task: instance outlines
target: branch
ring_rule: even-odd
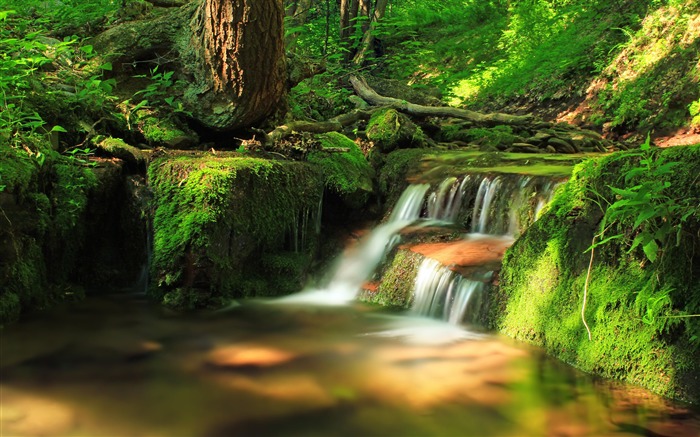
[[[359,96],[370,104],[387,106],[409,115],[418,116],[426,116],[449,117],[463,119],[482,125],[490,126],[499,125],[524,125],[533,122],[533,116],[529,115],[519,116],[500,113],[494,113],[486,114],[464,109],[444,106],[437,107],[414,104],[406,101],[390,97],[381,96],[368,85],[366,81],[362,78],[352,75],[350,81],[355,91]]]
[[[256,129],[253,130],[262,136],[261,142],[265,146],[270,146],[279,141],[295,133],[302,132],[316,133],[317,134],[331,132],[337,132],[361,119],[369,119],[376,109],[368,110],[356,109],[348,113],[343,114],[326,121],[317,122],[299,121],[294,121],[277,127],[273,130],[267,133]]]

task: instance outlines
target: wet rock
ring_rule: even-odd
[[[366,134],[367,138],[382,152],[389,152],[399,148],[412,148],[423,147],[426,143],[426,137],[422,130],[416,125],[406,116],[393,109],[386,109],[375,112],[369,122],[367,127]]]

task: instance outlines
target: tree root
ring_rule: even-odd
[[[395,98],[382,96],[372,89],[363,78],[357,76],[351,75],[349,79],[356,93],[364,100],[374,105],[385,106],[413,116],[426,116],[449,117],[467,120],[477,124],[485,126],[506,125],[525,125],[533,122],[533,115],[528,115],[521,116],[498,113],[492,113],[486,114],[464,109],[444,106],[429,106],[419,105]]]

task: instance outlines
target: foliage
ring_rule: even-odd
[[[152,272],[160,291],[192,287],[193,283],[188,283],[187,271],[200,266],[209,266],[208,272],[213,299],[229,294],[241,295],[245,290],[240,281],[243,272],[252,277],[261,262],[260,254],[284,249],[286,240],[296,237],[296,226],[302,223],[311,226],[312,220],[299,220],[305,211],[317,211],[322,191],[320,176],[305,163],[275,161],[249,157],[202,156],[171,158],[155,160],[149,167],[149,179],[155,195],[155,204]],[[311,232],[300,232],[311,239]]]
[[[620,187],[608,186],[616,196],[616,200],[606,208],[600,227],[602,237],[609,225],[618,222],[628,226],[625,231],[605,238],[593,246],[598,246],[615,239],[624,238],[628,235],[634,235],[628,253],[641,246],[648,261],[655,262],[660,250],[672,243],[671,237],[675,237],[676,245],[680,244],[684,224],[690,216],[696,212],[697,206],[692,204],[692,198],[676,199],[666,194],[673,183],[668,181],[668,177],[681,162],[675,161],[666,162],[665,155],[658,154],[651,148],[648,136],[646,142],[641,145],[639,150],[630,154],[630,157],[639,157],[639,165],[626,170],[624,174],[624,185]]]
[[[601,159],[587,161],[577,166],[571,179],[558,190],[548,208],[541,216],[506,253],[500,279],[502,288],[492,296],[492,314],[495,326],[512,336],[542,345],[551,353],[585,370],[643,385],[668,396],[698,399],[700,395],[685,379],[697,371],[700,325],[694,315],[700,313],[700,291],[698,287],[697,248],[700,242],[695,231],[700,225],[697,220],[699,203],[696,191],[700,146],[655,151],[646,150],[614,154]],[[598,246],[590,277],[588,303],[584,311],[591,328],[592,340],[588,339],[581,325],[581,305],[590,256],[585,251],[604,214],[600,207],[621,202],[611,213],[616,217],[606,219],[606,228],[624,236],[609,240]],[[672,230],[660,246],[662,250],[652,263],[639,242],[634,251],[629,248],[640,234],[653,229]],[[671,206],[677,204],[695,208],[695,213],[683,219],[688,210],[673,208],[671,216],[650,218],[661,205]],[[651,185],[659,186],[656,200],[648,199],[652,206],[636,205],[631,200],[652,192]],[[638,189],[620,194],[613,190],[627,178]],[[679,223],[683,234],[679,246],[673,243]],[[641,215],[649,217],[634,228]],[[663,167],[672,161],[680,164]]]
[[[324,175],[326,187],[332,192],[340,196],[349,207],[356,209],[363,207],[368,200],[370,195],[373,191],[373,179],[374,173],[357,144],[340,133],[332,132],[316,136],[321,144],[321,150],[310,153],[307,160],[320,166]],[[325,152],[325,148],[346,148],[347,152]]]

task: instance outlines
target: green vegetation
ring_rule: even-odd
[[[339,133],[333,132],[316,136],[321,145],[321,150],[312,152],[308,155],[308,161],[320,166],[323,172],[326,186],[330,191],[340,196],[344,203],[350,208],[357,209],[364,206],[373,192],[373,181],[374,173],[357,144],[345,136]],[[333,147],[337,151],[329,152],[323,150]],[[338,152],[337,149],[347,149],[347,152]]]
[[[393,109],[384,109],[375,112],[372,116],[368,123],[366,135],[368,139],[374,143],[374,147],[383,152],[389,152],[399,148],[418,148],[426,146],[426,139],[424,134],[421,129],[412,122],[404,115]]]
[[[646,151],[615,154],[595,161],[587,161],[577,166],[570,181],[558,191],[547,212],[525,232],[506,254],[501,275],[501,288],[492,301],[493,326],[512,336],[543,346],[551,353],[584,370],[646,386],[664,395],[694,400],[700,399],[700,388],[693,379],[700,356],[700,321],[692,315],[700,313],[697,263],[693,263],[693,256],[700,242],[696,234],[687,230],[698,228],[698,200],[696,192],[700,146],[654,152]],[[586,252],[604,214],[599,205],[607,211],[606,227],[610,233],[621,236],[598,246],[589,275],[590,253]],[[631,202],[627,192],[620,193],[618,187],[626,186],[625,179],[639,187],[628,192],[637,196],[643,187],[649,197],[644,205]],[[673,199],[682,199],[683,208],[667,210],[670,215],[661,218],[652,213],[660,204],[675,205]],[[646,233],[653,231],[661,253],[645,247]],[[592,331],[590,342],[581,318],[584,290],[588,290],[584,316]],[[664,170],[670,162],[678,162],[672,173]],[[682,237],[668,241],[666,237],[679,231]],[[617,213],[621,208],[628,208],[629,214]],[[661,187],[655,192],[650,186]],[[640,214],[648,219],[639,221]],[[695,214],[687,214],[692,207]]]
[[[409,309],[412,302],[415,279],[420,264],[424,256],[407,249],[398,249],[388,256],[391,261],[385,265],[379,275],[381,280],[376,291],[364,291],[361,297],[364,301],[398,309]]]
[[[186,291],[177,289],[193,289],[193,293],[201,293],[195,289],[201,288],[213,298],[247,295],[242,274],[253,278],[262,260],[271,259],[270,254],[286,249],[306,253],[307,267],[315,242],[314,224],[321,196],[321,177],[309,164],[266,160],[247,157],[200,155],[162,158],[156,160],[149,166],[149,178],[155,196],[153,276],[159,289],[158,295],[174,289],[178,295]],[[164,298],[170,303],[183,300],[172,296]],[[206,298],[207,304],[219,304]]]

